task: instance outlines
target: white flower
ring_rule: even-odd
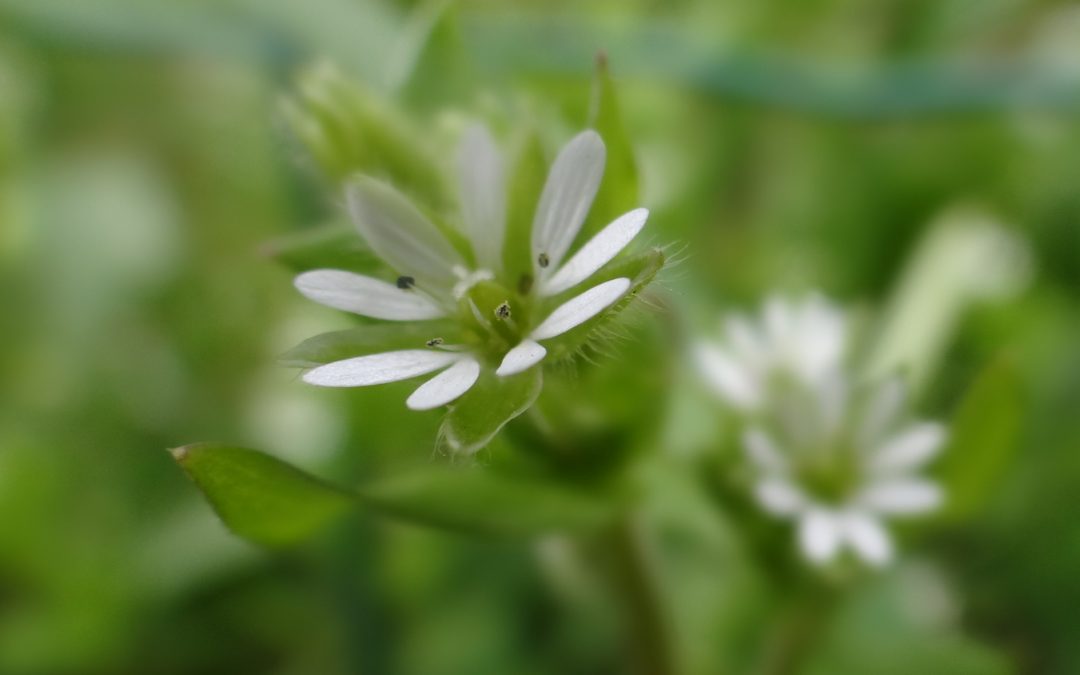
[[[853,397],[846,351],[848,339],[844,313],[817,294],[797,304],[771,297],[759,321],[730,317],[725,323],[727,342],[725,346],[705,342],[695,348],[702,373],[719,397],[742,414],[745,425],[741,439],[753,477],[754,499],[770,514],[797,522],[800,551],[814,564],[825,564],[847,547],[870,565],[883,565],[893,557],[893,545],[882,518],[923,513],[941,505],[941,487],[915,474],[939,452],[945,439],[944,427],[935,423],[904,423],[905,387],[896,379],[872,387],[868,395]]]
[[[845,545],[871,565],[883,565],[891,559],[893,548],[882,517],[920,514],[937,508],[943,499],[940,486],[914,474],[937,454],[946,438],[943,425],[927,422],[903,424],[904,387],[896,380],[878,387],[866,400],[850,401],[844,386],[835,381],[829,386],[789,400],[805,417],[817,417],[817,424],[809,424],[791,409],[781,413],[771,429],[755,424],[743,433],[742,444],[757,475],[754,490],[757,501],[770,514],[798,521],[800,550],[812,562],[822,564],[834,558]]]
[[[845,355],[846,341],[845,320],[842,312],[819,295],[813,295],[800,302],[792,302],[774,296],[767,301],[761,317],[756,322],[739,315],[725,319],[726,345],[703,342],[696,347],[696,357],[706,382],[730,405],[744,411],[755,410],[766,401],[769,387],[778,379],[793,379],[805,386],[814,386],[839,367]]]
[[[390,186],[371,178],[356,178],[345,188],[350,215],[369,246],[401,276],[394,283],[340,270],[315,270],[298,275],[295,283],[300,292],[316,302],[373,318],[394,321],[456,320],[473,339],[462,344],[444,345],[438,336],[417,348],[371,354],[329,363],[306,372],[302,379],[311,384],[340,387],[365,386],[402,380],[441,371],[414,391],[407,401],[408,407],[419,410],[435,408],[453,401],[475,385],[484,367],[494,368],[497,375],[508,376],[523,372],[540,362],[548,351],[542,343],[570,331],[620,301],[631,288],[631,279],[622,277],[606,280],[548,309],[551,299],[583,283],[610,261],[640,232],[648,216],[647,209],[638,208],[616,219],[564,261],[583,224],[599,186],[605,162],[605,146],[596,132],[584,131],[562,148],[550,171],[535,214],[531,232],[532,273],[525,279],[509,279],[503,268],[507,216],[504,162],[493,140],[483,127],[473,127],[465,134],[458,157],[463,232],[471,250],[459,251],[435,224]],[[492,309],[479,306],[471,291],[485,283],[506,298]]]

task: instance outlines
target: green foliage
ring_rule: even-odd
[[[1020,380],[1010,359],[1000,357],[982,372],[966,394],[954,416],[951,429],[952,436],[938,469],[946,489],[947,500],[944,516],[954,521],[972,517],[993,498],[1012,462],[1017,449],[1023,403]]]
[[[383,262],[365,244],[351,225],[334,223],[275,238],[265,243],[261,249],[264,254],[293,271],[300,272],[316,269],[342,269],[377,276],[381,273],[389,274]]]
[[[281,461],[254,450],[217,444],[203,443],[180,447],[171,451],[177,462],[200,488],[223,521],[238,535],[266,545],[286,544],[308,535],[348,510],[354,500],[349,494],[317,479]]]
[[[366,324],[354,328],[320,334],[304,341],[281,355],[279,360],[283,365],[308,368],[353,357],[388,351],[423,348],[429,340],[439,338],[454,344],[460,339],[458,324],[450,321],[434,320],[421,322],[383,323]]]
[[[485,446],[507,422],[520,415],[535,401],[541,390],[543,377],[542,369],[533,367],[515,376],[500,377],[491,372],[482,372],[479,380],[465,395],[452,404],[440,428],[440,441],[452,454],[471,454]]]
[[[294,543],[314,534],[351,510],[364,510],[412,522],[478,535],[527,536],[600,527],[612,517],[615,507],[601,496],[589,495],[535,479],[500,473],[477,466],[428,468],[366,483],[353,491],[333,486],[273,457],[258,451],[220,444],[203,443],[176,448],[171,454],[204,494],[223,522],[235,533],[260,544],[276,546]]]

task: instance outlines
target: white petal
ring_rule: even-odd
[[[618,301],[630,287],[631,283],[628,278],[616,278],[600,284],[572,298],[558,307],[538,326],[533,330],[530,336],[534,341],[555,337],[583,323]]]
[[[585,280],[611,260],[636,237],[643,227],[648,217],[648,209],[638,208],[619,217],[598,233],[576,253],[549,279],[541,284],[541,295],[554,295],[570,288]]]
[[[480,366],[474,358],[466,358],[459,361],[449,368],[426,382],[416,389],[406,402],[407,407],[414,410],[429,410],[449,403],[463,394],[474,385],[479,376]]]
[[[945,430],[942,425],[934,423],[922,423],[910,427],[889,439],[874,451],[870,461],[871,468],[877,472],[892,472],[917,468],[931,459],[942,446],[945,439]]]
[[[761,507],[773,515],[782,516],[792,515],[804,509],[806,504],[805,496],[793,485],[786,480],[771,478],[759,482],[755,487],[755,495]]]
[[[751,409],[759,403],[761,395],[760,387],[756,377],[740,362],[732,358],[722,349],[710,343],[700,343],[695,350],[695,356],[705,382],[732,406],[744,410]]]
[[[762,470],[774,473],[782,473],[788,471],[788,464],[782,454],[773,441],[762,429],[754,427],[748,430],[743,434],[743,445],[751,460]]]
[[[799,540],[802,551],[809,560],[815,563],[825,563],[834,557],[838,549],[842,537],[841,524],[837,515],[822,509],[815,508],[806,513],[802,518],[799,525]]]
[[[725,331],[734,354],[742,361],[753,367],[759,367],[763,365],[768,356],[767,352],[768,346],[757,327],[743,316],[733,315],[725,319]]]
[[[475,124],[467,130],[462,140],[458,156],[458,169],[460,180],[461,203],[465,228],[480,266],[489,269],[496,270],[500,268],[506,216],[505,172],[503,159],[495,142],[485,127]]]
[[[884,565],[891,560],[893,551],[891,541],[887,532],[877,519],[869,515],[858,512],[849,512],[840,517],[845,537],[857,554],[866,562],[876,566]]]
[[[936,509],[943,502],[943,492],[939,486],[928,481],[916,479],[899,479],[883,481],[870,486],[861,493],[857,503],[868,509],[887,514],[911,514],[920,513]]]
[[[603,142],[595,131],[588,130],[579,134],[561,150],[550,171],[539,201],[533,224],[531,243],[534,265],[542,252],[549,260],[548,270],[539,270],[538,277],[542,278],[558,266],[580,230],[600,184],[604,168],[606,152]]]
[[[443,310],[422,294],[414,290],[404,290],[380,280],[341,270],[313,270],[298,275],[293,283],[303,295],[320,304],[374,318],[389,320],[426,320],[444,316]]]
[[[528,369],[543,359],[546,354],[546,350],[543,346],[532,340],[525,340],[507,352],[495,373],[500,376],[507,376],[516,374]]]
[[[448,365],[459,359],[460,355],[448,352],[421,350],[403,350],[362,356],[335,362],[315,368],[305,373],[302,379],[307,383],[321,386],[338,387],[367,386],[403,380],[435,371]]]
[[[797,306],[788,308],[786,321],[789,338],[796,341],[793,346],[796,357],[793,365],[805,381],[811,382],[832,371],[840,364],[845,351],[846,335],[844,315],[820,296],[814,295]],[[779,321],[782,325],[786,319],[780,318]]]
[[[449,289],[456,279],[452,268],[465,265],[462,258],[438,229],[402,195],[388,185],[372,178],[361,177],[351,180],[346,186],[346,196],[349,213],[356,226],[370,247],[393,268],[400,273],[413,276],[420,283],[429,282],[432,290]]]

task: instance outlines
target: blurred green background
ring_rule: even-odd
[[[585,126],[595,52],[605,50],[618,84],[624,121],[638,152],[650,243],[673,244],[680,262],[663,280],[661,294],[703,316],[754,304],[769,291],[817,288],[867,313],[887,304],[923,234],[943,219],[979,218],[995,221],[1029,247],[1029,275],[1011,294],[967,306],[943,350],[919,409],[944,419],[985,364],[1007,357],[1020,377],[1021,429],[1015,457],[978,514],[913,541],[904,563],[862,585],[812,647],[800,673],[1080,673],[1080,415],[1080,8],[1070,2],[1003,0],[818,0],[811,2],[364,2],[360,0],[1,0],[0,5],[0,277],[4,298],[0,336],[0,673],[413,673],[418,674],[607,673],[625,648],[610,601],[567,583],[563,542],[480,540],[359,516],[302,548],[270,554],[229,536],[164,449],[209,438],[260,448],[343,483],[431,460],[438,415],[409,413],[401,403],[409,385],[343,392],[305,388],[275,357],[301,339],[347,321],[298,297],[286,271],[266,256],[265,241],[340,217],[335,199],[287,130],[280,108],[300,69],[324,59],[403,108],[436,137],[465,116],[541,119],[555,135]],[[687,523],[679,513],[695,497],[676,481],[656,517],[663,582],[683,672],[747,672],[785,598],[736,550],[725,522]],[[688,377],[677,377],[661,452],[692,454],[716,424]]]

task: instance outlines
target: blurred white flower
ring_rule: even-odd
[[[410,409],[432,409],[456,400],[476,383],[483,367],[492,367],[499,376],[517,375],[540,362],[548,352],[542,343],[582,324],[627,296],[632,281],[625,277],[606,280],[546,310],[548,300],[583,283],[624,249],[643,227],[649,212],[641,207],[617,218],[563,262],[582,226],[600,184],[607,152],[601,139],[593,130],[580,133],[561,150],[551,169],[540,198],[531,231],[532,274],[525,285],[503,273],[506,220],[506,172],[495,142],[484,128],[477,126],[465,133],[458,158],[463,229],[472,254],[471,261],[418,209],[389,185],[368,177],[350,181],[345,191],[350,215],[367,243],[399,276],[394,283],[341,270],[318,270],[301,273],[294,282],[301,293],[320,304],[378,319],[405,322],[454,319],[475,339],[466,344],[446,344],[436,336],[417,348],[375,353],[334,362],[309,370],[302,378],[310,384],[337,387],[365,386],[403,380],[442,370],[417,389],[406,401]],[[489,311],[480,310],[469,291],[481,283],[491,283],[508,299]]]
[[[842,312],[819,295],[813,295],[799,303],[774,296],[767,301],[761,316],[755,321],[740,315],[729,317],[724,321],[725,344],[703,341],[696,346],[696,357],[706,382],[731,406],[744,411],[756,409],[767,400],[768,389],[778,380],[793,379],[805,386],[815,386],[839,367],[844,356],[846,345],[845,319]]]
[[[905,423],[906,388],[897,378],[876,386],[865,396],[852,396],[852,380],[846,360],[847,323],[843,312],[816,294],[800,303],[771,298],[757,322],[738,317],[725,321],[726,345],[703,342],[696,349],[702,375],[726,403],[739,412],[745,425],[741,441],[752,471],[754,499],[769,514],[797,522],[799,547],[809,561],[824,565],[847,547],[867,563],[881,566],[893,558],[892,541],[882,522],[884,517],[920,514],[938,507],[943,499],[940,487],[915,475],[942,448],[946,429],[937,423]]]

